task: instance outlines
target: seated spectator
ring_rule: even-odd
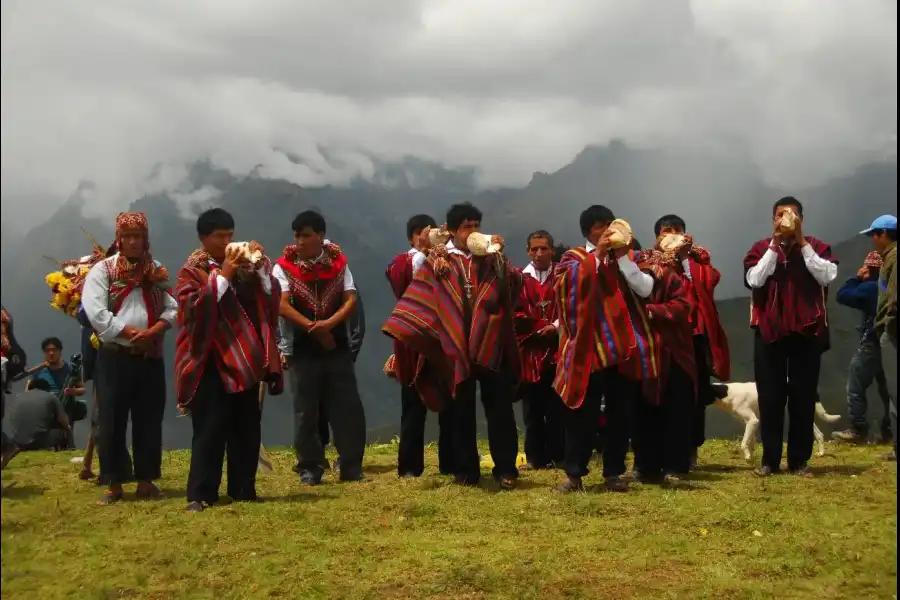
[[[49,384],[44,378],[30,381],[29,389],[19,395],[11,416],[12,440],[18,450],[55,450],[67,448],[72,437],[72,431],[61,401],[50,390]]]
[[[86,392],[80,367],[75,368],[62,358],[62,343],[57,337],[51,337],[42,341],[41,346],[44,356],[44,366],[32,374],[26,386],[26,390],[32,389],[34,382],[38,380],[47,381],[50,390],[62,403],[68,417],[70,426],[75,422],[84,419],[87,414],[87,404],[75,398],[84,396]]]

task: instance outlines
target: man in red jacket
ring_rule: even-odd
[[[774,204],[773,211],[773,236],[755,243],[744,259],[745,283],[752,293],[751,326],[755,331],[754,367],[759,399],[761,436],[763,448],[762,464],[755,474],[764,477],[779,472],[781,464],[785,405],[789,414],[789,424],[787,458],[789,471],[802,476],[813,476],[807,464],[812,452],[814,418],[822,355],[830,347],[827,311],[827,290],[838,274],[838,260],[832,256],[831,246],[816,238],[805,236],[803,230],[803,205],[794,197],[785,197]],[[785,227],[782,220],[793,212],[793,226]]]

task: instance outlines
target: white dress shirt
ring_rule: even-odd
[[[272,270],[272,276],[278,281],[282,293],[291,291],[286,274],[280,265],[276,264]],[[350,291],[356,291],[353,277],[348,265],[344,271],[343,287],[345,292]],[[321,261],[325,256],[325,250],[323,249],[318,257],[310,261],[314,263]],[[327,239],[324,243],[328,243]]]
[[[130,340],[118,337],[127,325],[139,329],[147,329],[149,320],[148,313],[141,288],[134,288],[124,300],[117,315],[110,310],[109,295],[110,282],[108,267],[118,259],[118,253],[95,264],[85,278],[81,301],[87,317],[101,342],[130,346]],[[176,300],[167,293],[162,295],[164,305],[160,318],[172,326],[176,324],[178,308]]]
[[[427,258],[425,254],[415,248],[411,248],[408,253],[412,256],[412,275],[414,276],[419,270],[425,262]]]
[[[645,299],[650,297],[654,286],[654,280],[652,276],[641,271],[627,254],[616,260],[620,271],[623,274],[630,288],[640,297]],[[586,241],[585,249],[592,253],[596,250],[596,246],[589,241]]]
[[[530,275],[539,281],[543,285],[551,274],[551,269],[540,271],[536,268],[533,262],[532,262],[523,269],[523,274],[527,274]]]
[[[457,255],[462,256],[468,259],[471,259],[471,252],[467,250],[463,250],[456,247],[453,240],[447,241],[446,248],[448,253]]]
[[[824,287],[829,285],[837,278],[838,270],[838,265],[819,256],[814,250],[811,245],[807,244],[801,249],[804,263],[810,273],[819,284]],[[772,249],[773,240],[769,248],[756,265],[748,270],[746,277],[746,281],[751,288],[758,289],[764,287],[769,279],[774,273],[778,264],[778,253]]]

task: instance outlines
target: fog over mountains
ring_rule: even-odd
[[[399,413],[398,388],[380,372],[391,343],[378,331],[394,303],[383,273],[391,257],[406,248],[404,226],[409,214],[426,211],[441,220],[451,202],[472,201],[485,212],[484,230],[505,235],[514,262],[525,264],[524,239],[531,230],[544,227],[569,246],[582,243],[577,224],[579,212],[589,204],[604,203],[632,223],[640,240],[651,241],[654,219],[670,211],[685,217],[698,242],[708,247],[724,276],[719,297],[724,323],[732,338],[736,379],[752,379],[751,338],[747,326],[748,306],[741,280],[741,260],[752,242],[769,233],[772,201],[790,192],[807,205],[806,231],[832,243],[843,262],[840,280],[855,273],[867,249],[867,240],[854,236],[877,215],[896,209],[897,163],[869,163],[854,173],[808,189],[777,189],[765,184],[756,168],[744,160],[677,150],[632,150],[620,141],[604,147],[587,147],[569,164],[553,174],[535,173],[528,187],[477,191],[471,170],[449,170],[427,162],[411,160],[378,168],[376,183],[357,181],[352,187],[307,189],[284,181],[262,179],[252,173],[242,179],[199,163],[190,172],[191,186],[176,200],[166,194],[135,199],[130,208],[147,212],[150,221],[153,253],[174,272],[197,243],[192,213],[215,204],[234,213],[239,239],[259,239],[274,256],[291,240],[290,221],[296,213],[309,207],[323,211],[328,221],[328,236],[344,248],[366,303],[368,331],[357,370],[373,437],[386,438],[397,432]],[[85,217],[82,210],[90,185],[84,185],[57,211],[36,228],[24,233],[3,219],[2,287],[4,304],[15,315],[17,335],[37,363],[40,338],[58,334],[73,352],[79,336],[76,323],[46,306],[49,294],[42,276],[54,266],[43,255],[64,259],[87,253],[89,246],[79,228],[83,226],[103,243],[112,239],[112,213],[102,219]],[[855,347],[857,316],[849,309],[833,308],[831,320],[836,336],[823,373],[822,392],[827,406],[842,413],[845,367]],[[290,399],[286,396],[267,402],[264,428],[267,442],[282,444],[290,442]],[[175,417],[174,404],[166,417],[166,444],[181,447],[190,442],[189,422]],[[713,432],[729,435],[735,427],[728,419],[716,417]],[[169,336],[168,355],[171,360],[173,339]]]

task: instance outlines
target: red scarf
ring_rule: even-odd
[[[343,284],[347,261],[339,246],[330,242],[323,245],[323,254],[316,260],[303,259],[299,255],[295,245],[290,245],[285,248],[281,257],[277,260],[277,264],[282,268],[289,283],[290,291],[295,307],[306,307],[316,319],[328,318],[341,306],[344,291]]]

